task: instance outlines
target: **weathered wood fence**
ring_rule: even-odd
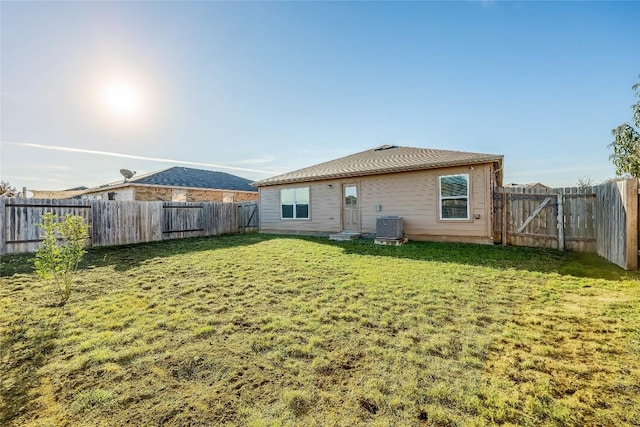
[[[638,180],[633,179],[605,184],[598,187],[596,206],[597,228],[596,226],[597,254],[628,270],[638,270]]]
[[[585,252],[596,252],[596,241],[594,207],[597,194],[591,186],[587,188],[564,188],[547,190],[520,188],[497,188],[494,194],[494,239],[506,245],[557,248]]]
[[[184,202],[146,202],[90,200],[65,200],[0,198],[0,254],[28,252],[35,252],[42,236],[42,229],[36,225],[42,222],[42,215],[46,212],[52,212],[62,217],[68,214],[82,216],[89,226],[88,246],[120,245],[169,239],[226,234],[257,230],[258,222],[257,203]]]
[[[570,250],[584,252],[595,252],[625,269],[638,269],[638,180],[632,179],[583,188],[530,189],[526,188],[496,188],[494,192],[494,214],[493,219],[494,241],[507,245],[556,248],[562,250]]]

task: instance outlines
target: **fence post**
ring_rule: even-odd
[[[626,260],[625,262],[627,270],[638,270],[638,183],[638,179],[629,179],[624,181],[624,192],[623,196],[626,219],[626,252],[625,256]]]
[[[242,232],[244,235],[245,231],[245,223],[244,206],[243,204],[239,204],[238,207],[240,211],[240,213],[239,217],[241,222]]]
[[[564,251],[565,247],[564,240],[564,207],[563,189],[561,189],[557,196],[558,211],[557,218],[558,247],[559,251]]]
[[[502,201],[501,199],[502,205],[502,246],[507,246],[507,239],[508,230],[507,223],[507,195],[506,191],[504,187],[502,187]]]
[[[5,204],[7,199],[3,197],[0,197],[0,254],[5,254],[7,249],[6,248],[6,220],[5,215],[6,209]]]
[[[90,227],[89,231],[90,235],[90,247],[97,246],[99,243],[96,237],[97,232],[96,217],[96,200],[92,199],[85,202],[90,206],[89,213],[88,217],[90,222]]]

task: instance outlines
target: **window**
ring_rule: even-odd
[[[304,188],[283,189],[280,191],[281,211],[281,219],[309,219],[309,187],[302,187]]]
[[[172,196],[171,201],[176,202],[186,202],[187,200],[187,191],[185,190],[176,189],[172,189]]]
[[[468,220],[470,216],[469,213],[469,174],[461,174],[457,175],[439,176],[439,184],[440,195],[439,199],[440,205],[440,220]]]

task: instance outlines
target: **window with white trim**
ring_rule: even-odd
[[[300,188],[280,189],[281,214],[281,219],[309,219],[309,187],[302,187]]]
[[[459,174],[455,175],[439,176],[439,208],[441,220],[467,220],[470,218],[469,187],[469,174]]]

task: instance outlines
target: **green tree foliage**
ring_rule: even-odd
[[[37,274],[45,280],[52,280],[61,295],[61,304],[66,303],[70,296],[72,278],[85,252],[85,242],[88,237],[88,227],[83,218],[79,216],[67,215],[62,221],[57,221],[57,215],[51,212],[46,212],[43,217],[43,223],[37,225],[44,230],[44,237],[36,253],[35,266]]]
[[[631,106],[634,124],[625,123],[612,130],[612,134],[615,138],[613,142],[609,144],[609,148],[613,148],[613,154],[610,155],[610,159],[616,167],[616,175],[621,176],[630,175],[631,177],[640,178],[640,134],[638,130],[640,127],[640,101]],[[640,99],[640,83],[636,83],[632,88],[636,93],[636,97]]]

